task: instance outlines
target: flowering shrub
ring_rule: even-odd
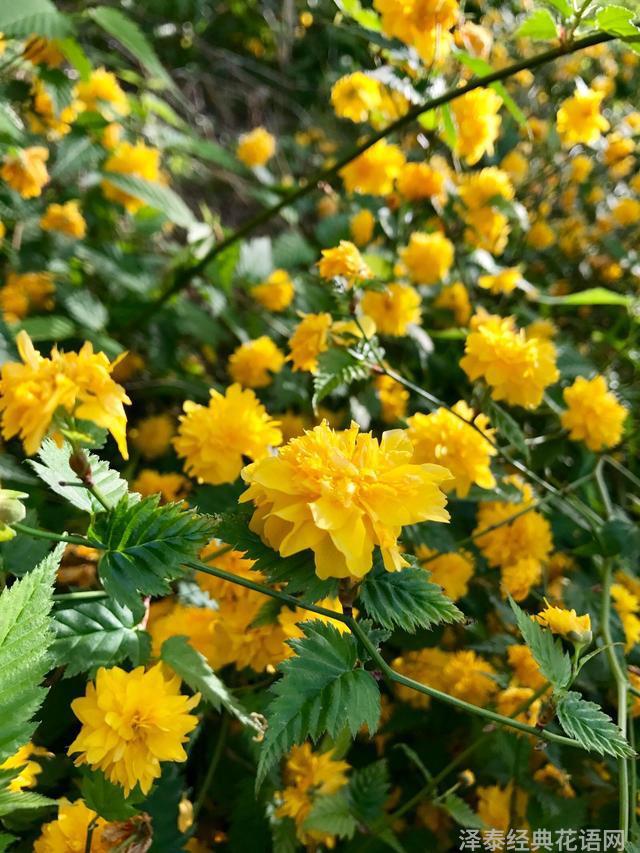
[[[47,852],[262,851],[639,850],[635,720],[640,714],[640,559],[637,403],[640,180],[636,171],[640,114],[634,109],[640,37],[630,6],[558,0],[543,5],[437,0],[112,4],[0,3],[0,432],[0,850]]]

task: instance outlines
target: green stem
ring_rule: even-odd
[[[613,516],[613,507],[608,488],[604,479],[603,470],[604,459],[601,458],[598,462],[595,471],[595,476],[599,491],[600,491],[607,516],[610,520]]]
[[[85,547],[100,548],[101,545],[81,536],[58,534],[46,530],[34,528],[28,525],[21,523],[14,523],[11,526],[15,531],[31,537],[85,546]]]
[[[97,816],[95,816],[88,825],[87,830],[86,840],[85,842],[84,853],[91,853],[92,843],[92,839],[97,823]]]
[[[99,489],[93,484],[89,485],[87,483],[86,487],[88,490],[96,499],[102,506],[106,511],[110,511],[112,507]]]
[[[90,601],[103,599],[109,597],[105,590],[88,590],[86,591],[78,591],[66,593],[54,594],[53,599],[54,602],[76,601]]]
[[[193,818],[195,822],[204,804],[208,792],[211,786],[217,768],[220,761],[226,740],[229,726],[229,717],[225,714],[222,718],[218,737],[205,776],[204,780],[193,807]]]

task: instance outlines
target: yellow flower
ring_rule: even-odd
[[[77,117],[78,113],[82,108],[82,104],[74,98],[58,112],[52,96],[40,78],[36,78],[33,82],[31,91],[33,108],[34,112],[26,113],[32,133],[46,134],[49,139],[58,139],[71,132],[71,126]]]
[[[36,35],[32,35],[25,44],[23,50],[23,57],[35,65],[45,65],[51,68],[58,68],[64,61],[64,56],[58,47],[57,42],[52,39],[48,39]]]
[[[399,176],[405,162],[404,153],[395,145],[389,144],[383,139],[376,143],[340,170],[340,174],[344,182],[347,192],[377,195],[385,195],[392,192],[395,179]]]
[[[570,161],[571,176],[571,180],[578,184],[581,184],[585,182],[591,173],[594,165],[594,162],[592,158],[584,154],[579,154]]]
[[[338,277],[345,278],[348,286],[352,286],[359,281],[371,279],[373,274],[362,257],[357,247],[349,241],[341,240],[338,247],[321,250],[322,258],[318,263],[318,270],[321,277],[328,280]]]
[[[78,82],[77,87],[77,96],[86,110],[100,113],[111,120],[118,116],[125,116],[129,114],[130,108],[127,96],[120,86],[115,75],[102,67],[92,71],[88,80]]]
[[[163,643],[168,639],[175,636],[185,636],[191,645],[214,665],[214,624],[218,616],[217,612],[209,607],[198,607],[172,603],[169,609],[165,612],[164,601],[151,604],[148,626],[152,641],[152,652],[154,657],[159,658]]]
[[[599,113],[604,94],[590,89],[582,92],[577,91],[575,95],[563,101],[558,110],[557,116],[556,127],[563,146],[569,148],[576,144],[581,143],[589,145],[594,143],[600,138],[601,134],[609,129],[609,122]]]
[[[510,667],[514,670],[515,676],[515,681],[522,686],[537,690],[545,684],[546,680],[540,672],[539,667],[527,645],[510,645],[507,649],[507,656]]]
[[[364,293],[361,304],[363,312],[375,322],[377,330],[382,334],[394,336],[403,336],[407,334],[408,326],[420,323],[421,315],[421,299],[419,294],[410,284],[392,283],[385,286],[383,291],[368,290]]]
[[[454,282],[453,284],[443,287],[440,293],[434,301],[434,307],[452,311],[455,323],[460,326],[466,326],[472,314],[472,309],[467,289],[462,282]]]
[[[519,826],[525,819],[528,796],[526,792],[518,788],[515,789],[512,781],[504,789],[499,786],[477,787],[478,803],[477,814],[481,821],[489,828],[505,833],[514,825]]]
[[[514,562],[501,568],[501,591],[504,598],[509,595],[516,601],[522,601],[528,596],[532,587],[540,583],[542,576],[542,567],[539,560],[531,557],[524,557]]]
[[[290,357],[293,371],[304,371],[315,373],[318,368],[318,356],[329,348],[332,319],[331,315],[326,313],[305,314],[289,339]]]
[[[263,127],[257,127],[250,132],[240,136],[236,151],[236,155],[240,161],[250,168],[264,166],[271,158],[274,154],[276,149],[276,138]]]
[[[129,175],[151,182],[159,182],[163,179],[160,170],[160,150],[146,146],[141,140],[134,144],[125,141],[119,144],[114,151],[107,159],[104,165],[105,172]],[[145,202],[138,198],[120,189],[106,179],[101,182],[101,186],[106,197],[123,205],[128,212],[134,213],[144,206]]]
[[[43,824],[40,836],[35,840],[33,848],[34,853],[82,853],[86,848],[87,833],[91,824],[95,826],[91,839],[91,853],[106,853],[114,848],[103,836],[104,830],[108,825],[105,820],[100,817],[85,805],[84,801],[80,799],[72,803],[65,799],[60,799],[58,803],[58,816],[56,820]]]
[[[23,149],[19,149],[15,154],[5,155],[0,172],[0,177],[14,190],[26,199],[40,196],[43,188],[49,181],[49,175],[45,164],[48,159],[49,153],[45,147],[35,146]]]
[[[558,379],[555,348],[551,342],[537,338],[527,339],[522,329],[517,330],[512,317],[502,318],[496,315],[478,314],[471,320],[472,330],[466,339],[465,354],[459,364],[472,382],[481,377],[490,385],[492,398],[529,409],[535,409],[542,400],[545,389]]]
[[[337,117],[349,119],[354,122],[365,122],[372,111],[376,110],[381,106],[382,100],[380,83],[375,79],[359,71],[340,78],[333,86],[331,92],[331,102]]]
[[[276,797],[281,801],[274,815],[279,818],[290,818],[295,822],[297,837],[301,844],[315,846],[319,844],[331,848],[335,845],[335,838],[326,832],[305,829],[304,825],[316,798],[336,793],[348,783],[347,774],[351,768],[346,762],[338,759],[332,751],[324,752],[313,752],[309,743],[305,743],[300,746],[293,746],[286,761],[284,776],[285,787]]]
[[[612,210],[612,217],[617,226],[622,228],[634,225],[640,220],[640,201],[627,197],[618,200]]]
[[[400,257],[407,268],[412,281],[419,284],[432,285],[437,283],[447,276],[454,259],[454,248],[452,243],[440,232],[427,233],[423,232],[412,232],[408,246],[400,251]]]
[[[23,363],[7,362],[2,366],[0,384],[0,411],[2,415],[2,433],[6,440],[18,435],[23,442],[25,453],[30,456],[37,451],[59,407],[76,418],[92,421],[112,434],[124,459],[128,458],[126,442],[126,417],[123,404],[131,403],[123,388],[114,382],[110,374],[115,363],[110,364],[104,353],[94,353],[92,343],[86,342],[78,353],[61,353],[54,347],[49,358],[43,358],[35,349],[27,333],[21,330],[16,339],[19,353]]]
[[[271,374],[280,372],[285,362],[285,357],[272,340],[264,335],[258,338],[242,344],[230,355],[228,365],[229,373],[234,382],[249,388],[260,388],[268,386],[272,381],[273,377]]]
[[[324,421],[320,426],[295,439],[272,456],[246,467],[241,476],[250,485],[239,501],[253,501],[255,508],[250,527],[284,557],[310,548],[314,553],[316,572],[319,577],[363,577],[372,567],[374,545],[380,546],[386,570],[395,571],[406,565],[397,543],[402,526],[427,520],[448,522],[449,516],[445,509],[446,499],[439,487],[451,475],[441,466],[411,464],[412,446],[405,433],[399,430],[385,432],[380,442],[370,434],[360,434],[357,423],[344,431],[334,431]]]
[[[640,641],[640,600],[631,591],[621,584],[612,584],[611,591],[611,595],[616,611],[620,617],[625,635],[625,651],[628,652]]]
[[[465,215],[465,222],[466,226],[464,234],[465,241],[474,248],[484,250],[496,256],[501,255],[507,246],[510,228],[507,216],[501,212],[491,208],[482,208],[475,210],[470,210]]]
[[[522,722],[528,723],[530,725],[536,725],[539,715],[541,703],[539,699],[532,701],[527,709],[523,711],[518,711],[523,704],[530,701],[534,697],[534,692],[531,688],[509,685],[506,689],[501,691],[498,695],[496,705],[497,711],[505,716],[512,717]]]
[[[142,419],[130,433],[131,443],[146,460],[156,459],[163,455],[171,445],[171,441],[176,431],[174,419],[170,415],[160,414]]]
[[[440,64],[448,54],[453,40],[449,30],[456,24],[459,8],[456,0],[405,0],[375,0],[374,7],[381,13],[383,29],[386,34],[399,39],[414,47],[425,64]]]
[[[501,122],[499,112],[502,105],[502,98],[491,89],[480,88],[471,91],[452,101],[451,109],[456,129],[456,136],[452,151],[469,165],[473,165],[479,161],[485,153],[493,154],[495,141],[499,133]]]
[[[556,240],[556,235],[553,229],[546,221],[540,219],[532,223],[526,237],[527,244],[536,249],[541,250],[548,248],[554,244]]]
[[[80,211],[78,201],[70,201],[64,204],[50,204],[43,215],[40,220],[40,224],[44,231],[56,231],[81,240],[86,235],[86,222]]]
[[[56,292],[52,274],[47,272],[16,273],[10,272],[4,285],[0,290],[0,307],[5,321],[12,323],[24,318],[33,310],[51,310],[54,304],[53,295]]]
[[[295,289],[294,284],[289,275],[284,269],[275,269],[264,282],[251,288],[250,292],[252,297],[256,299],[260,304],[268,310],[276,312],[284,311],[293,301],[295,294]]]
[[[533,774],[534,781],[543,784],[547,782],[551,782],[561,796],[568,799],[575,798],[576,794],[570,782],[572,777],[565,771],[548,762]]]
[[[419,561],[429,560],[424,566],[431,574],[430,580],[442,587],[446,595],[455,602],[467,594],[470,580],[474,573],[474,560],[472,554],[463,550],[456,552],[439,554],[425,545],[421,545],[416,550],[416,556]]]
[[[101,137],[101,142],[104,148],[110,151],[114,150],[120,142],[122,133],[122,126],[116,122],[111,122],[103,129]]]
[[[493,275],[484,275],[479,277],[478,282],[479,287],[483,289],[488,290],[494,295],[509,294],[517,287],[522,277],[519,266],[511,268],[506,268]]]
[[[416,201],[427,198],[435,198],[439,200],[444,200],[445,192],[446,173],[441,169],[437,169],[426,163],[409,162],[404,165],[397,180],[397,187],[402,196],[410,201]]]
[[[405,417],[407,406],[409,399],[409,393],[402,384],[398,382],[389,376],[384,374],[377,376],[374,384],[380,401],[381,411],[381,418],[385,424],[393,424]]]
[[[634,140],[619,133],[614,132],[608,135],[606,139],[606,147],[603,153],[603,161],[609,168],[611,174],[616,180],[627,176],[633,168],[635,160],[634,161],[635,144]]]
[[[520,151],[513,149],[503,158],[500,164],[500,168],[507,173],[512,181],[517,184],[521,183],[527,176],[529,167],[529,163],[527,159]]]
[[[544,627],[549,628],[552,633],[560,635],[575,643],[590,643],[592,638],[590,614],[578,616],[575,610],[568,610],[563,608],[552,606],[547,603],[546,608],[537,615],[532,618]]]
[[[11,778],[8,784],[8,790],[15,792],[35,787],[37,781],[37,777],[43,769],[38,762],[33,760],[33,756],[50,756],[49,751],[30,742],[18,749],[15,753],[0,764],[0,771],[19,770],[18,775]]]
[[[142,469],[131,485],[132,490],[144,496],[160,494],[162,503],[181,501],[185,498],[190,488],[190,482],[182,475],[176,472],[161,473],[150,469]]]
[[[408,436],[414,448],[414,462],[443,464],[451,472],[452,480],[444,485],[445,490],[455,489],[458,497],[466,497],[473,482],[482,488],[494,488],[495,480],[490,468],[491,458],[497,452],[490,442],[494,437],[495,431],[489,427],[488,417],[481,413],[477,414],[463,401],[458,401],[450,410],[441,407],[431,414],[417,413],[408,419]],[[481,432],[473,428],[470,423],[475,424]]]
[[[357,246],[365,246],[371,241],[375,226],[375,219],[370,210],[363,208],[350,219],[350,233]]]
[[[481,706],[486,706],[499,688],[494,678],[496,674],[494,668],[472,650],[449,652],[436,648],[424,648],[417,651],[410,651],[392,662],[392,667],[406,676],[463,700]],[[428,697],[407,687],[402,686],[396,688],[399,698],[416,707],[427,707],[430,701]]]
[[[467,210],[472,211],[487,207],[491,204],[492,200],[499,197],[507,201],[512,201],[516,193],[508,173],[496,167],[487,167],[477,172],[461,175],[458,186],[458,192]]]
[[[72,701],[71,708],[82,724],[81,731],[69,748],[69,754],[78,753],[75,765],[88,764],[94,769],[101,769],[110,781],[123,787],[127,796],[138,783],[143,794],[148,794],[154,780],[161,775],[160,761],[183,762],[187,756],[182,745],[187,741],[187,735],[197,726],[197,717],[189,713],[200,701],[199,693],[190,698],[180,694],[181,681],[177,676],[165,676],[163,665],[159,663],[146,670],[140,666],[129,672],[117,667],[99,667],[95,681],[88,684],[85,696]]]
[[[569,431],[569,438],[574,441],[583,441],[590,450],[597,452],[620,443],[622,436],[624,423],[627,416],[627,411],[607,388],[607,384],[604,376],[598,375],[589,381],[583,377],[577,377],[573,384],[563,391],[563,397],[568,409],[561,414],[561,425]]]
[[[227,389],[224,395],[212,389],[210,403],[206,407],[190,401],[185,401],[177,436],[173,441],[177,454],[185,460],[185,468],[188,474],[203,482],[215,485],[234,482],[243,467],[243,456],[258,460],[268,455],[270,447],[281,443],[281,435],[277,422],[271,419],[263,405],[259,402],[253,391],[234,384]]]

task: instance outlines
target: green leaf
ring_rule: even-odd
[[[462,613],[451,600],[444,595],[441,587],[429,581],[429,572],[419,567],[410,567],[397,572],[387,572],[378,564],[375,569],[367,574],[360,588],[359,600],[370,617],[383,627],[391,629],[397,627],[412,633],[419,627],[427,629],[441,623],[461,622],[464,618]]]
[[[566,734],[581,743],[587,750],[619,757],[634,757],[635,753],[624,737],[618,726],[601,709],[597,704],[583,699],[581,695],[574,691],[570,691],[558,701],[556,709],[558,718]]]
[[[17,840],[16,836],[11,835],[7,833],[0,832],[0,853],[5,853],[13,843]]]
[[[282,233],[274,240],[273,247],[273,262],[276,267],[290,270],[295,267],[299,266],[304,267],[310,266],[314,261],[316,256],[313,248],[306,238],[297,230],[291,230]]]
[[[574,10],[569,0],[544,0],[547,4],[551,6],[559,12],[563,18],[567,18],[573,16]]]
[[[602,287],[596,287],[573,293],[562,296],[552,296],[540,294],[536,297],[538,302],[551,305],[582,306],[586,305],[590,306],[601,305],[617,305],[629,307],[632,303],[632,297],[612,291]]]
[[[35,792],[29,791],[12,791],[7,788],[0,790],[0,819],[16,811],[38,809],[45,807],[52,807],[56,805],[56,801]]]
[[[15,483],[30,485],[37,483],[37,479],[31,475],[25,467],[7,452],[3,452],[0,456],[0,482],[12,481]]]
[[[205,701],[209,703],[215,710],[225,709],[243,724],[261,733],[262,727],[246,711],[213,671],[203,656],[189,644],[188,639],[180,635],[170,638],[163,643],[161,651],[161,659],[169,665],[193,690],[201,693]]]
[[[83,779],[81,785],[82,796],[87,806],[107,821],[124,821],[130,818],[139,811],[138,807],[130,801],[135,798],[135,793],[126,798],[122,787],[110,782],[101,771],[85,769],[83,773]]]
[[[345,15],[351,18],[364,28],[376,32],[381,32],[381,23],[379,15],[372,9],[364,9],[361,4],[360,0],[335,0],[337,6]]]
[[[82,289],[74,290],[65,297],[64,302],[65,306],[73,318],[83,327],[92,331],[99,331],[105,328],[109,317],[108,312],[104,304],[90,291],[84,288]]]
[[[381,760],[357,770],[352,774],[349,784],[349,796],[351,803],[351,809],[357,820],[367,826],[372,825],[381,815],[390,790],[390,786],[386,761]]]
[[[369,374],[369,368],[346,349],[332,348],[321,354],[318,358],[318,369],[313,378],[314,390],[312,404],[315,409],[320,401],[341,386],[348,386],[357,381],[367,378]]]
[[[449,793],[439,805],[443,807],[456,823],[465,828],[474,828],[481,829],[485,828],[485,824],[464,800],[454,793]]]
[[[640,556],[640,531],[637,525],[623,519],[613,519],[604,523],[598,532],[598,540],[602,547],[602,554],[609,557],[621,555],[626,559],[632,561],[637,561]]]
[[[515,616],[518,627],[525,641],[538,665],[543,676],[555,687],[561,689],[567,686],[571,679],[571,661],[569,655],[563,650],[560,640],[554,638],[550,630],[544,628],[527,614],[510,598],[510,604]]]
[[[258,787],[274,763],[294,745],[303,743],[309,736],[315,742],[326,732],[335,739],[347,724],[353,738],[364,723],[371,734],[377,729],[380,712],[380,697],[378,687],[372,675],[363,669],[357,667],[357,645],[353,635],[341,633],[331,624],[318,621],[301,623],[305,638],[288,641],[297,655],[282,662],[279,666],[282,676],[271,688],[275,696],[267,708],[268,727],[260,753],[257,776]]]
[[[194,224],[196,220],[193,214],[179,196],[170,187],[134,176],[110,172],[104,172],[105,181],[139,199],[150,207],[163,213],[169,220],[182,227],[186,228]]]
[[[21,0],[17,2],[13,0],[1,0],[0,5],[0,31],[7,37],[27,37],[34,34],[48,38],[63,38],[73,33],[73,26],[70,18],[58,11],[50,0]]]
[[[130,609],[111,599],[89,602],[82,602],[54,610],[53,617],[53,626],[56,636],[51,649],[57,664],[66,666],[66,675],[70,676],[85,671],[92,671],[101,666],[113,665],[127,658],[136,666],[148,659],[150,638],[148,634],[138,626],[139,620]]]
[[[0,594],[0,763],[31,738],[37,724],[31,719],[44,700],[46,689],[40,685],[49,667],[48,648],[53,638],[50,615],[52,603],[52,588],[65,545],[61,542],[37,567]]]
[[[168,87],[175,88],[173,81],[164,68],[157,55],[154,48],[136,22],[130,18],[118,9],[104,6],[100,6],[87,10],[86,14],[99,26],[115,39],[130,53],[134,56],[151,76],[156,78]]]
[[[90,172],[96,169],[100,161],[104,156],[104,150],[87,136],[78,137],[71,134],[59,143],[56,152],[56,158],[51,170],[52,179],[61,182],[69,182],[73,180],[77,180],[81,173]]]
[[[26,318],[19,323],[16,328],[16,332],[23,330],[27,332],[29,336],[34,342],[50,341],[61,341],[74,337],[77,333],[77,328],[73,322],[68,318],[61,315],[50,315],[46,316],[36,316]]]
[[[634,17],[634,12],[630,9],[621,6],[608,4],[597,11],[595,18],[597,27],[601,30],[623,38],[626,36],[638,36],[640,32],[636,26],[631,22]]]
[[[66,38],[58,41],[58,46],[71,65],[73,65],[80,75],[81,80],[86,81],[90,76],[92,69],[91,63],[80,44],[74,38]]]
[[[213,286],[228,292],[231,290],[237,265],[240,257],[240,244],[236,242],[218,254],[211,263],[206,266],[206,276]]]
[[[38,461],[26,460],[40,478],[57,494],[82,511],[93,514],[105,511],[101,503],[81,484],[81,480],[71,468],[69,461],[72,450],[71,445],[65,441],[60,447],[51,439],[45,439],[38,454]],[[89,463],[94,484],[109,504],[114,505],[127,494],[128,485],[117,472],[111,469],[106,461],[102,460],[94,454],[85,451]]]
[[[557,38],[558,34],[556,23],[551,13],[546,9],[538,9],[533,12],[520,26],[514,34],[516,38],[521,38],[528,37],[537,40],[541,40],[545,41]]]
[[[488,397],[485,404],[485,409],[492,426],[496,428],[498,436],[504,439],[518,451],[528,463],[530,459],[530,452],[523,432],[516,420],[504,409]]]
[[[135,610],[139,603],[139,595],[162,595],[169,591],[169,582],[182,574],[184,562],[195,558],[212,536],[211,519],[198,515],[192,510],[184,510],[181,503],[159,505],[160,495],[154,495],[136,501],[132,496],[124,496],[113,510],[95,516],[89,535],[102,543],[104,550],[97,567],[106,591],[119,602]]]
[[[352,838],[357,828],[357,822],[351,811],[347,788],[345,787],[333,794],[319,797],[315,800],[311,810],[304,824],[304,829],[328,833],[343,838]]]

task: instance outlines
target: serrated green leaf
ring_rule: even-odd
[[[203,656],[189,644],[188,639],[180,635],[168,639],[163,643],[161,651],[161,659],[167,663],[193,690],[201,693],[204,699],[216,710],[224,708],[244,725],[261,732],[261,728],[247,712],[213,671]]]
[[[630,36],[632,37],[640,35],[640,30],[631,22],[634,17],[634,12],[630,9],[618,5],[608,4],[597,11],[595,16],[597,27],[601,30],[621,37]]]
[[[46,691],[40,684],[48,669],[49,659],[47,651],[52,639],[50,612],[52,605],[52,588],[65,545],[61,542],[37,567],[0,594],[0,763],[29,740],[36,726],[31,720],[44,699]]]
[[[514,34],[516,38],[521,38],[528,37],[537,40],[550,40],[558,37],[558,32],[555,20],[548,9],[537,9],[520,25]]]
[[[23,484],[30,485],[37,483],[37,479],[17,460],[6,452],[3,452],[0,456],[0,482],[10,481]]]
[[[597,704],[583,699],[581,695],[574,691],[570,691],[560,698],[556,707],[557,716],[566,734],[581,743],[587,750],[619,757],[633,757],[635,753],[624,737],[618,726],[601,709]]]
[[[81,480],[71,468],[69,461],[72,450],[71,445],[65,441],[60,447],[51,439],[45,439],[38,454],[38,460],[27,460],[29,464],[40,478],[57,494],[82,511],[93,514],[105,511],[103,505],[81,484]],[[103,460],[94,454],[87,452],[86,455],[91,469],[93,482],[108,504],[115,505],[128,493],[128,483]],[[76,485],[59,485],[63,483]]]
[[[187,510],[179,503],[159,505],[160,495],[154,495],[137,500],[132,496],[124,496],[113,509],[95,516],[89,534],[104,547],[98,566],[98,570],[105,589],[117,601],[135,610],[138,605],[140,595],[160,595],[168,593],[170,581],[182,575],[185,561],[193,560],[212,536],[212,524],[208,517],[198,515],[192,510]]]
[[[454,793],[449,793],[440,804],[454,820],[459,825],[466,828],[474,828],[481,829],[485,828],[485,824],[464,800]]]
[[[331,795],[317,797],[307,818],[304,822],[304,829],[328,833],[343,838],[352,838],[357,828],[357,822],[350,810],[350,803],[347,789],[344,788]]]
[[[340,348],[332,348],[321,354],[318,358],[318,368],[313,378],[314,390],[312,404],[315,410],[319,402],[341,386],[348,386],[357,381],[367,378],[370,371],[368,366],[351,354],[348,350]]]
[[[296,266],[306,267],[311,265],[315,258],[315,253],[313,248],[306,238],[297,230],[290,230],[281,234],[274,240],[273,247],[273,262],[276,267],[290,270]]]
[[[547,4],[551,6],[559,12],[563,18],[567,18],[573,16],[574,10],[569,0],[544,0]]]
[[[150,639],[148,634],[138,626],[139,620],[130,609],[109,598],[99,601],[78,603],[55,609],[53,613],[53,628],[56,635],[51,647],[56,663],[65,666],[67,676],[96,669],[101,666],[113,665],[127,658],[136,666],[146,661],[150,651]]]
[[[353,772],[349,784],[349,796],[352,812],[360,822],[367,826],[372,825],[381,815],[389,793],[390,787],[387,764],[385,760],[381,760]]]
[[[135,803],[136,795],[132,794],[129,798],[125,797],[123,788],[109,781],[101,771],[85,769],[83,773],[83,779],[81,785],[82,796],[87,806],[107,821],[125,821],[137,813],[139,809]]]
[[[73,26],[70,18],[58,11],[50,0],[22,0],[18,2],[11,0],[4,0],[0,5],[0,30],[5,36],[14,37],[27,37],[34,34],[48,38],[63,38],[73,33]]]
[[[17,839],[17,837],[4,832],[0,832],[0,853],[5,853],[9,848]]]
[[[65,306],[71,315],[82,327],[92,331],[98,331],[104,329],[108,320],[108,312],[105,306],[96,296],[86,289],[73,290],[64,299]]]
[[[279,666],[282,676],[271,688],[275,696],[267,708],[268,727],[260,753],[257,776],[257,787],[261,783],[270,767],[294,745],[302,743],[309,737],[315,742],[326,732],[334,739],[346,724],[354,737],[364,723],[372,734],[377,728],[380,711],[380,697],[377,684],[370,673],[357,667],[357,645],[352,635],[341,633],[329,623],[315,621],[302,623],[303,638],[288,641],[297,655],[282,662]]]
[[[465,618],[453,602],[444,595],[441,587],[429,581],[429,572],[421,567],[409,567],[397,572],[387,572],[378,564],[375,569],[367,574],[360,588],[359,599],[367,613],[374,621],[388,629],[399,627],[412,634],[418,627],[427,629],[437,624],[459,622]]]
[[[504,409],[492,400],[487,398],[485,405],[485,409],[492,426],[496,429],[498,437],[505,439],[511,445],[523,456],[526,461],[530,461],[530,452],[523,432],[516,420]]]
[[[104,156],[104,149],[97,145],[87,136],[78,137],[71,134],[59,143],[56,152],[56,158],[52,166],[51,173],[52,178],[58,181],[70,181],[77,178],[81,172],[93,171]]]
[[[168,219],[178,225],[187,228],[196,222],[194,215],[180,197],[169,187],[162,184],[149,181],[132,175],[109,172],[104,172],[104,180],[140,200],[150,207],[162,213]]]
[[[543,676],[555,687],[560,689],[566,687],[571,679],[571,661],[569,655],[563,650],[560,640],[554,638],[550,630],[544,628],[527,614],[510,598],[510,604],[515,616],[518,627],[525,641],[538,665]]]
[[[29,791],[12,791],[7,788],[0,790],[0,819],[18,811],[37,809],[56,806],[56,801],[35,792]]]
[[[25,330],[33,342],[52,341],[59,341],[66,340],[73,337],[77,334],[77,327],[70,319],[61,315],[50,315],[46,316],[40,316],[28,317],[21,321],[16,328],[16,331]]]

